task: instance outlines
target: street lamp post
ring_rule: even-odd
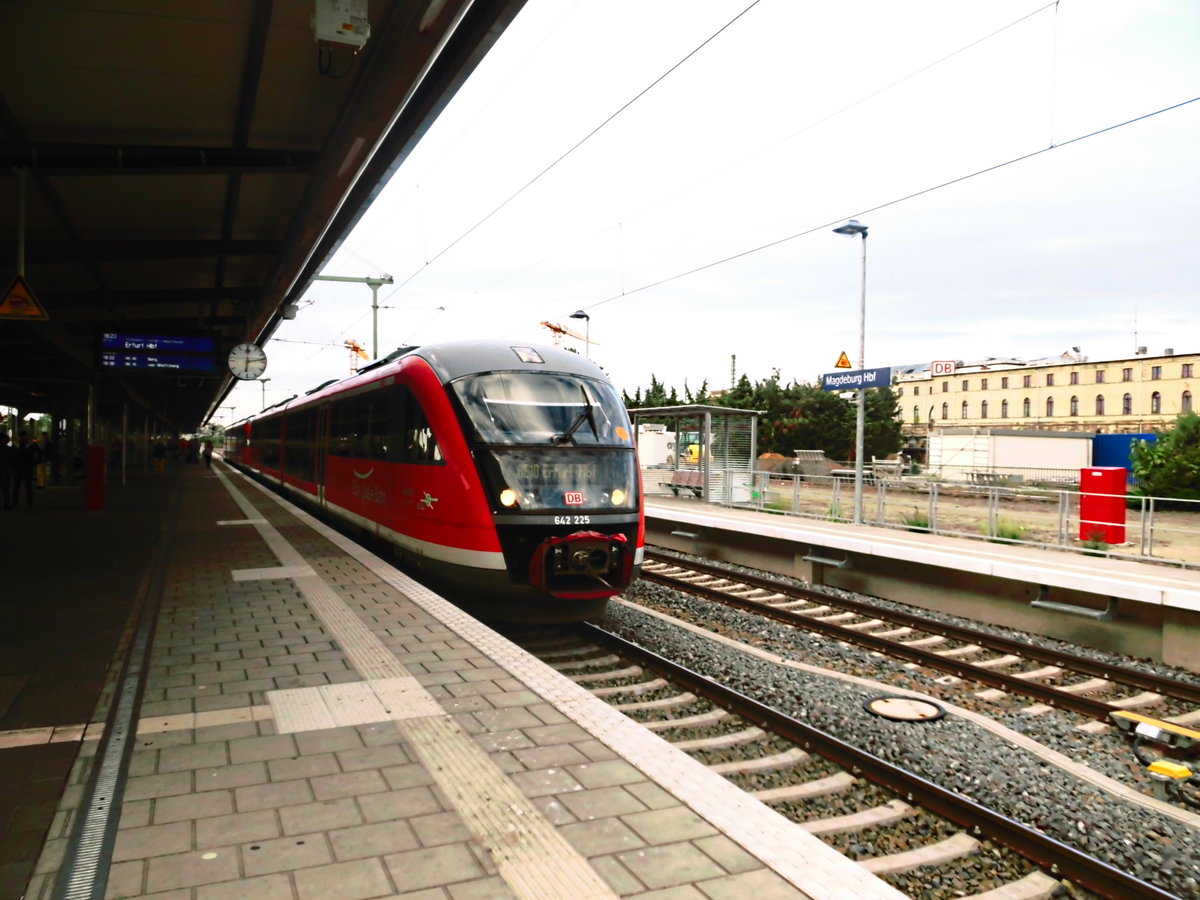
[[[590,359],[590,315],[582,310],[579,310],[569,316],[573,319],[585,319],[585,358]]]
[[[863,467],[865,420],[865,389],[861,387],[856,390],[857,411],[856,416],[854,523],[863,524]],[[860,300],[858,367],[860,371],[865,370],[865,326],[866,304],[866,241],[868,234],[868,227],[851,218],[846,224],[834,229],[835,233],[850,236],[860,235],[862,239],[862,266]]]
[[[266,408],[265,401],[265,383],[271,380],[270,378],[260,378],[259,382],[262,389],[262,408],[265,409]]]

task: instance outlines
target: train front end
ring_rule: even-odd
[[[597,367],[574,354],[549,348],[511,347],[515,365],[465,375],[449,383],[492,516],[511,584],[531,600],[523,618],[563,619],[582,618],[602,613],[608,598],[622,591],[636,576],[642,564],[644,531],[640,478],[631,426],[620,396]]]

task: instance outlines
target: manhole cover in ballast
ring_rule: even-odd
[[[863,705],[868,712],[881,717],[897,721],[921,722],[938,720],[946,714],[944,708],[931,701],[903,696],[883,696],[866,701]]]

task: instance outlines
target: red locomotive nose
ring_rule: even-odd
[[[530,561],[530,580],[532,585],[554,596],[567,598],[588,599],[612,596],[624,588],[630,581],[633,561],[632,554],[628,552],[626,535],[620,534],[607,535],[591,531],[547,538],[536,549]]]

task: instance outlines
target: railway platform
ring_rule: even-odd
[[[0,516],[5,560],[3,666],[0,670],[0,897],[83,896],[185,898],[561,898],[897,898],[901,894],[378,558],[215,461],[212,467],[176,465],[161,477],[142,472],[109,487],[106,510],[87,513],[78,487],[40,490],[34,506]]]
[[[858,592],[1169,664],[1200,672],[1200,574],[1195,569],[1092,556],[1055,550],[793,516],[658,495],[646,502],[647,544],[791,574],[810,583]]]

